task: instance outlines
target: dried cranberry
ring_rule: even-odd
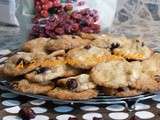
[[[119,43],[112,43],[110,49],[112,51],[117,48],[121,46],[120,45]]]
[[[72,32],[72,26],[70,25],[65,25],[65,29],[66,33],[71,34]]]
[[[90,10],[91,9],[87,8],[82,10],[79,12],[83,15],[87,15],[90,14]]]
[[[56,38],[56,33],[52,32],[50,32],[49,37],[54,38]]]
[[[82,16],[78,11],[77,13],[76,11],[71,14],[71,15],[73,19],[78,19],[78,20],[82,18]]]
[[[55,33],[57,33],[59,35],[63,35],[65,31],[64,30],[63,28],[57,27],[59,28],[55,28]]]
[[[100,25],[96,24],[91,24],[91,26],[90,24],[91,28],[94,32],[95,33],[101,32],[100,31]]]
[[[81,20],[79,24],[80,24],[80,27],[84,27],[88,25],[87,24],[85,20]]]
[[[68,80],[66,84],[68,89],[72,90],[77,88],[78,87],[78,83],[77,83],[76,79],[72,79]]]
[[[94,23],[94,21],[93,17],[87,16],[85,19],[85,20],[88,26],[89,25]]]
[[[118,88],[117,91],[119,92],[123,92],[125,90],[122,88]]]
[[[41,16],[46,17],[48,17],[49,16],[48,11],[44,10],[41,11]]]
[[[61,5],[60,0],[53,0],[53,7],[60,7]]]
[[[82,32],[90,33],[94,33],[94,31],[89,27],[84,27],[83,29],[82,27]]]
[[[32,109],[28,107],[26,107],[22,108],[19,112],[19,116],[24,120],[27,120],[34,119],[36,115],[35,114],[35,113]]]
[[[88,49],[92,48],[91,47],[91,45],[87,45],[83,48]]]
[[[72,32],[77,32],[79,29],[79,24],[75,23],[76,24],[72,24],[71,28],[72,26]]]

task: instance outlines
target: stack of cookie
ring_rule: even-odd
[[[86,100],[97,96],[100,88],[106,95],[123,96],[132,96],[140,94],[144,92],[148,92],[157,91],[160,89],[160,53],[155,53],[149,48],[138,38],[134,39],[129,39],[123,36],[118,37],[110,35],[92,34],[86,34],[82,33],[78,36],[72,35],[66,35],[60,36],[55,39],[45,38],[39,38],[28,41],[24,43],[20,52],[15,53],[14,55],[9,58],[2,69],[4,75],[13,78],[13,88],[18,91],[25,92],[23,93],[41,94],[49,96],[54,98],[68,100]]]

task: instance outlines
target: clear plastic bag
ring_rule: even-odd
[[[87,8],[93,9],[97,10],[100,17],[99,22],[99,23],[101,26],[101,30],[104,31],[105,31],[111,26],[114,19],[115,14],[117,6],[117,0],[73,0],[72,2],[74,6],[74,7],[75,10],[79,10]],[[23,0],[23,15],[30,16],[34,16],[34,0]],[[80,2],[83,3],[83,2],[86,4],[82,5],[76,5],[80,3]],[[61,0],[61,2],[65,3],[68,0]]]
[[[16,0],[0,0],[0,17],[1,15],[0,20],[0,24],[11,25],[15,26],[19,26],[19,23],[16,16],[16,12],[17,6],[16,7],[17,3],[16,5]]]

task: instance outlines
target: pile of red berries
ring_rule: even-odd
[[[32,34],[30,34],[34,37],[49,37],[53,38],[57,36],[57,35],[70,34],[79,34],[80,32],[91,33],[96,33],[100,32],[100,26],[97,22],[99,18],[98,13],[96,10],[92,10],[88,8],[78,11],[74,11],[71,3],[66,3],[68,4],[63,5],[57,0],[51,0],[50,1],[54,1],[54,4],[49,3],[49,2],[49,0],[39,0],[35,0],[37,5],[40,3],[42,11],[38,11],[39,9],[36,8],[36,12],[37,11],[39,12],[35,15],[37,16],[41,16],[42,19],[34,19],[34,25],[32,29]],[[50,10],[54,11],[54,14],[49,15],[50,11]],[[48,4],[48,7],[42,5],[44,5],[45,5]],[[48,1],[48,3],[46,2],[47,1]],[[44,11],[45,8],[45,13]],[[50,6],[49,5],[50,4],[51,4]],[[43,15],[43,19],[42,17]],[[51,6],[52,5],[52,8]],[[39,14],[40,12],[40,15]]]
[[[61,6],[60,0],[35,0],[34,3],[35,5],[36,17],[48,17],[49,15],[49,14],[48,10],[54,7],[58,7]]]

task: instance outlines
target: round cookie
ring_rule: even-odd
[[[47,43],[49,40],[49,38],[45,38],[42,37],[38,38],[31,40],[25,42],[22,47],[22,51],[29,52],[37,53],[38,52],[42,52],[46,53],[45,47]]]
[[[79,92],[90,89],[94,89],[96,86],[91,80],[89,75],[85,74],[82,74],[77,76],[71,77],[70,77],[58,80],[56,84],[57,85],[60,87],[61,87],[77,92]]]
[[[138,79],[139,79],[141,74],[142,68],[140,62],[134,62],[130,63],[126,61],[122,61],[116,60],[118,61],[113,61],[101,63],[97,65],[92,69],[91,73],[91,77],[92,79],[97,85],[102,86],[109,88],[113,88],[115,89],[120,88],[127,87],[133,83]]]
[[[131,87],[138,90],[145,92],[154,92],[160,90],[159,84],[160,86],[159,81],[155,81],[157,80],[152,77],[152,76],[145,73],[142,73],[140,79],[137,79],[133,84],[132,82],[132,86],[129,87]]]
[[[99,35],[99,37],[97,37],[93,40],[91,44],[96,46],[99,47],[103,48],[110,49],[111,53],[115,55],[121,56],[127,59],[132,60],[143,60],[149,58],[152,54],[153,53],[151,49],[145,45],[143,41],[139,39],[131,39],[127,38],[124,36],[119,36],[107,35],[103,34],[105,35]]]
[[[144,44],[144,42],[139,39],[128,39],[128,41],[132,41],[130,43],[125,45],[121,46],[118,47],[118,46],[112,50],[113,54],[124,57],[125,58],[131,60],[143,60],[148,58],[152,55],[153,51],[148,47]]]
[[[97,35],[94,40],[93,40],[91,44],[98,47],[107,49],[111,49],[110,50],[112,53],[113,49],[116,49],[114,48],[125,46],[131,43],[131,41],[129,41],[126,37],[122,36],[116,37],[118,36],[113,36],[109,34],[100,34],[102,35]]]
[[[66,59],[68,64],[69,64],[74,67],[85,69],[89,69],[93,67],[97,64],[101,62],[106,61],[106,59],[109,55],[110,57],[110,52],[105,49],[96,47],[91,45],[89,45],[82,47],[73,49],[68,52],[67,55]]]
[[[42,62],[45,57],[45,55],[41,53],[38,54],[32,53],[19,52],[9,58],[8,60],[5,64],[3,70],[4,74],[10,76],[17,76],[25,74],[33,70],[39,66],[41,65],[41,60]]]
[[[98,94],[96,90],[90,89],[80,92],[76,92],[70,91],[66,89],[58,88],[56,88],[54,89],[50,91],[49,91],[47,95],[54,98],[65,100],[87,100],[97,96],[97,94]]]
[[[88,45],[91,41],[87,39],[83,39],[78,36],[68,35],[64,35],[62,36],[57,39],[53,39],[48,42],[46,46],[46,49],[50,51],[63,50],[69,50],[74,48],[83,46]]]
[[[23,79],[25,80],[22,80],[18,81],[13,84],[13,88],[18,91],[24,92],[24,93],[39,94],[46,94],[49,90],[54,89],[54,84],[46,85],[44,85],[36,83],[32,83],[27,80]]]
[[[150,58],[143,61],[142,60],[143,71],[144,73],[151,74],[160,73],[160,53],[154,53]]]
[[[26,78],[30,81],[34,82],[38,82],[42,84],[47,84],[51,82],[51,80],[53,80],[60,77],[70,77],[78,74],[81,73],[81,70],[74,68],[66,64],[65,59],[66,58],[59,56],[61,57],[57,56],[59,57],[53,57],[53,55],[49,55],[43,62],[42,60],[42,63],[40,67],[35,69],[35,70],[30,73],[25,75]]]
[[[25,75],[25,76],[29,81],[36,82],[43,84],[48,84],[53,80],[60,77],[68,77],[76,75],[80,73],[80,70],[78,69],[76,69],[68,65],[62,64],[64,65],[61,65],[53,67],[40,67],[35,70],[32,72]]]

